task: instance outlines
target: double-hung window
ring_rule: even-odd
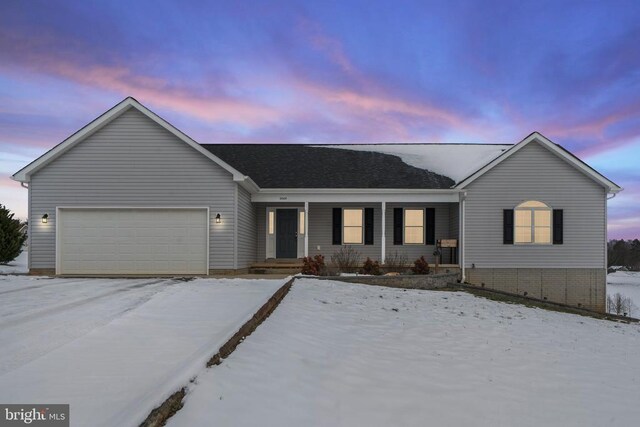
[[[343,244],[363,244],[364,229],[363,224],[364,210],[361,208],[343,208]]]
[[[526,201],[517,206],[514,210],[514,218],[515,244],[551,244],[552,235],[551,231],[552,223],[552,209],[547,205],[538,201]]]
[[[425,220],[424,209],[405,208],[404,213],[404,244],[424,244],[425,232],[424,228],[425,224]]]

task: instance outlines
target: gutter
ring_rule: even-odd
[[[466,241],[465,237],[466,207],[466,200],[467,194],[466,190],[460,194],[459,210],[460,210],[459,216],[460,228],[459,232],[460,234],[460,259],[459,259],[461,274],[461,283],[465,283],[466,279],[465,268],[465,253]]]

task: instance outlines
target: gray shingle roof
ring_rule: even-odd
[[[398,156],[373,152],[357,151],[345,149],[292,144],[202,144],[203,147],[255,181],[261,188],[392,188],[415,189],[447,189],[455,184],[453,180],[442,175],[406,164]]]

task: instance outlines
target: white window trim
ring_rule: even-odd
[[[365,234],[365,207],[342,207],[342,233],[341,239],[342,245],[355,246],[365,246],[364,240]],[[345,221],[344,213],[345,209],[350,210],[361,210],[362,225],[360,226],[361,230],[361,243],[345,243],[344,239],[345,235],[345,226],[346,228]],[[352,228],[356,228],[356,226],[348,226]]]
[[[531,199],[529,200],[524,200],[517,205],[514,209],[513,230],[514,228],[513,237],[514,245],[525,246],[553,246],[553,210],[550,205],[542,201]],[[516,232],[517,227],[516,220],[516,211],[531,211],[531,224],[530,228],[531,236],[531,242],[516,242],[517,233]],[[549,235],[550,237],[549,242],[535,242],[535,211],[548,211],[550,215]],[[519,208],[520,205],[531,201],[535,201],[546,204],[546,207],[525,207]]]
[[[403,245],[414,246],[425,246],[426,240],[425,242],[426,218],[426,212],[425,208],[415,207],[403,207]],[[407,229],[406,220],[406,213],[405,215],[406,210],[422,210],[423,214],[422,219],[423,219],[422,228],[422,243],[406,243],[406,227]],[[418,226],[410,226],[416,228]]]

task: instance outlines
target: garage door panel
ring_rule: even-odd
[[[59,210],[58,227],[58,265],[60,274],[206,274],[208,267],[207,253],[208,233],[208,209],[165,209],[133,208],[113,209],[97,208],[83,209],[63,208]]]

